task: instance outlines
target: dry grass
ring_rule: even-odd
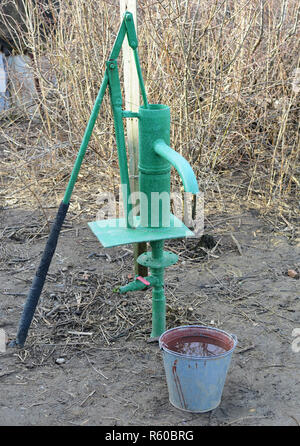
[[[246,176],[241,193],[250,201],[258,195],[262,206],[272,208],[275,203],[295,201],[299,192],[300,173],[299,162],[300,147],[299,106],[299,94],[296,76],[300,66],[299,36],[300,8],[298,0],[224,0],[160,1],[143,0],[139,2],[138,15],[139,50],[149,102],[169,104],[172,115],[172,145],[188,159],[197,173],[201,189],[208,191],[224,175],[230,178],[233,172],[242,171]],[[33,56],[33,69],[39,81],[38,114],[28,117],[14,109],[2,120],[0,133],[2,156],[2,183],[8,205],[19,199],[23,205],[32,197],[37,207],[59,203],[104,73],[105,64],[117,33],[119,20],[119,1],[70,0],[60,1],[60,14],[55,13],[52,0],[48,3],[54,12],[56,31],[47,31],[48,38],[45,42],[36,31],[42,24],[40,11],[32,0],[25,1],[24,21],[27,25],[27,31],[15,45],[27,47]],[[119,182],[113,125],[108,98],[106,96],[90,145],[90,149],[79,179],[79,189],[85,186],[86,196],[96,195],[97,190],[117,188]],[[73,198],[75,202],[79,193],[75,191]],[[14,191],[11,195],[7,193],[8,187]]]

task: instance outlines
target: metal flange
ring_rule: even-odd
[[[160,268],[165,268],[174,264],[178,261],[178,256],[175,254],[171,252],[167,251],[163,251],[163,255],[160,258],[154,259],[151,252],[144,253],[140,255],[137,259],[137,262],[142,265],[149,268],[159,269]]]

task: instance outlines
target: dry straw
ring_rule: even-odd
[[[138,4],[138,17],[139,49],[149,102],[169,104],[172,112],[172,146],[186,157],[197,172],[201,188],[205,189],[222,173],[239,169],[247,172],[246,193],[248,199],[259,193],[265,205],[271,206],[274,200],[293,198],[299,190],[299,91],[296,76],[299,71],[299,32],[300,6],[298,0],[185,0],[140,0]],[[20,116],[14,108],[1,122],[1,140],[7,149],[2,164],[7,175],[5,185],[13,183],[33,198],[38,206],[37,197],[42,203],[59,202],[104,73],[105,63],[117,32],[119,20],[119,1],[113,0],[48,0],[42,9],[34,0],[22,0],[22,7],[23,33],[15,34],[16,26],[3,11],[4,0],[0,5],[1,21],[7,22],[16,47],[26,48],[32,55],[32,67],[38,83],[38,112],[33,116]],[[102,108],[92,139],[79,184],[93,187],[86,193],[90,195],[96,190],[116,188],[119,181],[112,119],[107,98]],[[44,15],[46,9],[53,15],[55,27],[46,28],[47,40],[43,39],[39,30],[45,28]],[[59,4],[59,14],[55,5]]]

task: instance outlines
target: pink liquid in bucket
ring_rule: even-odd
[[[173,341],[168,343],[168,349],[172,351],[190,356],[209,357],[219,355],[224,353],[227,351],[226,344],[220,341],[210,337],[204,336],[198,336],[195,335],[191,336],[185,336]]]

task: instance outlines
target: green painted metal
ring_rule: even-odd
[[[127,15],[124,15],[123,20],[121,24],[114,43],[112,50],[110,54],[109,60],[116,60],[118,57],[120,53],[124,39],[127,33],[127,28],[125,22],[125,16]]]
[[[148,287],[148,286],[143,283],[137,279],[137,277],[136,276],[135,280],[126,285],[119,288],[119,292],[122,293],[126,293],[132,291],[138,291],[143,290]],[[150,286],[154,286],[155,282],[155,278],[152,276],[146,276],[145,278],[150,284]]]
[[[193,170],[183,157],[169,147],[170,141],[170,108],[163,104],[148,104],[147,108],[143,105],[139,110],[139,182],[141,195],[140,206],[140,226],[146,229],[149,234],[156,233],[169,228],[171,219],[170,208],[170,178],[171,164],[175,167],[183,181],[184,188],[188,192],[199,193],[198,185]],[[152,328],[151,337],[158,337],[166,330],[165,314],[164,269],[177,262],[178,258],[175,254],[163,250],[164,239],[158,240],[150,240],[152,251],[138,256],[137,263],[150,268],[151,274],[149,281],[152,287]],[[141,289],[139,285],[135,284],[136,289]],[[150,281],[154,278],[154,283]],[[125,292],[123,287],[121,292]]]
[[[152,328],[151,337],[157,337],[161,335],[166,329],[166,300],[164,292],[164,267],[158,267],[150,266],[151,275],[155,278],[155,283],[152,289]],[[164,253],[163,249],[164,241],[154,241],[150,243],[152,250],[152,260],[162,264],[163,262]]]
[[[139,80],[139,83],[144,104],[145,108],[148,108],[148,104],[145,87],[144,85],[142,73],[139,60],[138,54],[138,50],[136,49],[134,49],[134,55],[135,63]]]
[[[170,213],[170,180],[171,166],[175,167],[182,179],[184,188],[187,192],[198,193],[197,181],[192,169],[186,160],[179,154],[170,148],[170,109],[166,104],[148,104],[137,48],[138,44],[132,13],[126,12],[124,16],[107,63],[103,81],[96,99],[64,197],[63,202],[68,204],[94,127],[107,86],[109,90],[113,115],[117,146],[125,216],[124,218],[98,221],[89,223],[91,229],[104,247],[108,247],[143,242],[150,242],[152,251],[141,254],[137,260],[139,264],[150,268],[151,275],[146,277],[147,282],[140,278],[120,288],[120,293],[141,290],[152,286],[152,337],[159,337],[166,330],[166,300],[164,292],[164,272],[165,268],[177,262],[178,258],[175,254],[164,250],[164,240],[176,238],[189,237],[195,235],[183,223]],[[138,113],[133,113],[129,110],[122,110],[123,103],[117,61],[126,34],[130,46],[133,51],[143,102]],[[139,171],[140,197],[140,217],[133,216],[130,190],[123,118],[139,118]]]
[[[122,191],[126,223],[126,227],[133,227],[131,215],[132,206],[128,199],[131,195],[127,161],[126,146],[124,132],[122,103],[123,103],[118,70],[117,61],[115,60],[111,60],[107,62],[107,72],[109,83],[109,88],[111,103],[114,119],[114,123],[117,146],[121,183],[123,187]]]
[[[139,113],[136,112],[132,112],[127,110],[123,110],[122,113],[123,118],[139,118]]]
[[[139,112],[140,116],[139,123],[139,179],[140,191],[146,199],[141,201],[140,205],[141,225],[147,227],[162,227],[168,225],[170,214],[170,163],[160,156],[157,155],[154,150],[154,144],[156,140],[161,138],[165,140],[168,145],[170,142],[170,107],[160,104],[149,104],[148,108],[140,107]],[[153,212],[154,207],[158,207],[157,211]]]
[[[133,227],[125,227],[124,219],[107,220],[89,223],[91,229],[101,242],[103,246],[113,246],[144,241],[150,242],[152,251],[141,254],[136,260],[139,264],[150,268],[151,275],[146,278],[152,288],[152,328],[151,337],[158,337],[166,330],[165,312],[164,273],[165,268],[177,262],[178,258],[174,253],[165,251],[163,247],[165,239],[189,236],[194,235],[183,223],[170,213],[170,174],[172,165],[176,168],[183,181],[184,188],[187,192],[198,193],[198,187],[196,178],[188,162],[179,154],[170,148],[170,108],[163,104],[145,104],[140,107],[138,114],[139,122],[139,167],[140,205],[140,216],[133,218]],[[121,293],[141,290],[148,287],[136,280],[119,289]],[[122,117],[131,117],[130,113],[123,111]],[[119,106],[120,100],[120,92],[117,93]]]
[[[178,172],[183,182],[185,192],[189,192],[195,194],[199,192],[198,184],[196,178],[190,165],[180,154],[172,149],[166,144],[164,140],[160,139],[154,143],[154,152],[170,162],[175,168]]]
[[[128,43],[130,47],[134,50],[138,47],[138,41],[136,32],[133,19],[133,15],[129,12],[126,12],[124,15],[124,23],[126,27],[127,33]]]
[[[124,16],[125,25],[127,30],[127,34],[129,46],[133,49],[136,68],[140,86],[141,92],[143,99],[144,105],[147,109],[148,105],[148,104],[142,73],[139,60],[137,46],[138,48],[138,41],[134,24],[132,14],[128,12],[126,12]]]
[[[86,152],[91,135],[99,112],[107,86],[108,82],[108,77],[105,71],[104,78],[98,94],[91,114],[86,128],[80,148],[72,171],[65,193],[63,200],[64,204],[69,204],[70,200],[78,175],[84,156]]]
[[[141,225],[140,216],[133,217],[133,222],[134,228],[126,227],[126,222],[125,218],[117,219],[100,220],[88,223],[89,227],[100,242],[104,248],[108,248],[121,245],[159,240],[173,239],[178,238],[193,237],[194,233],[187,228],[178,218],[171,214],[170,217],[170,227],[160,227],[148,228]]]
[[[141,254],[138,258],[138,263],[139,263],[144,266],[151,268],[165,268],[174,264],[178,261],[178,256],[175,254],[171,252],[165,251],[163,251],[161,257],[157,258],[154,258],[152,252],[148,252]]]
[[[101,86],[88,122],[76,160],[67,186],[63,200],[64,204],[68,204],[70,200],[81,166],[84,157],[92,134],[93,130],[103,99],[108,83],[108,74],[106,69]],[[145,102],[145,89],[139,61],[137,54],[137,50],[138,42],[137,38],[132,14],[129,12],[125,12],[122,22],[120,26],[110,55],[109,60],[113,61],[117,59],[120,53],[124,39],[127,34],[129,44],[133,50],[135,55],[135,60],[140,86],[144,100],[144,105],[147,105],[147,98]]]

